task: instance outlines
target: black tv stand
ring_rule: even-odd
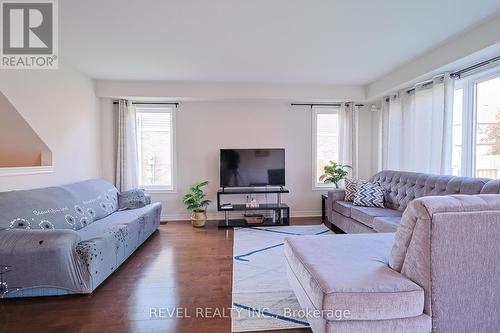
[[[268,226],[284,226],[289,225],[290,219],[290,207],[282,202],[281,195],[290,192],[282,186],[279,188],[222,188],[217,191],[217,211],[224,211],[224,220],[219,222],[219,227],[245,227]],[[222,208],[221,196],[228,195],[237,195],[240,194],[276,194],[276,203],[259,204],[259,207],[246,207],[246,204],[232,204],[232,208]],[[262,224],[248,224],[245,219],[230,219],[230,212],[244,212],[247,211],[272,211],[272,218],[266,218]]]

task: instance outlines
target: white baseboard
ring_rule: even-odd
[[[298,211],[296,212],[292,211],[291,217],[321,217],[322,215],[321,211]]]
[[[161,221],[183,221],[190,220],[190,212],[185,213],[167,214],[161,214]],[[321,217],[321,211],[292,211],[291,218],[309,217]],[[207,220],[220,220],[224,219],[224,215],[222,212],[216,213],[218,212],[211,212],[207,213]],[[234,211],[233,215],[238,216]]]

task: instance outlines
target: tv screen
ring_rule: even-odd
[[[220,187],[246,187],[269,186],[285,186],[285,149],[220,149]]]

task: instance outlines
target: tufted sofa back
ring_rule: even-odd
[[[404,211],[410,201],[416,198],[427,196],[435,196],[459,194],[465,194],[469,195],[480,194],[485,185],[491,179],[483,178],[459,177],[409,172],[384,170],[371,177],[370,181],[379,183],[385,190],[385,201],[384,205],[388,208]]]
[[[500,179],[497,179],[489,181],[486,185],[485,185],[481,191],[481,194],[500,194]]]

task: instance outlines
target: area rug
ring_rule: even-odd
[[[232,318],[232,331],[236,332],[302,328],[309,327],[307,321],[300,312],[301,308],[288,282],[283,246],[285,237],[307,235],[316,235],[332,233],[326,226],[322,225],[306,226],[234,228],[233,266],[233,280],[232,299],[233,303]]]

